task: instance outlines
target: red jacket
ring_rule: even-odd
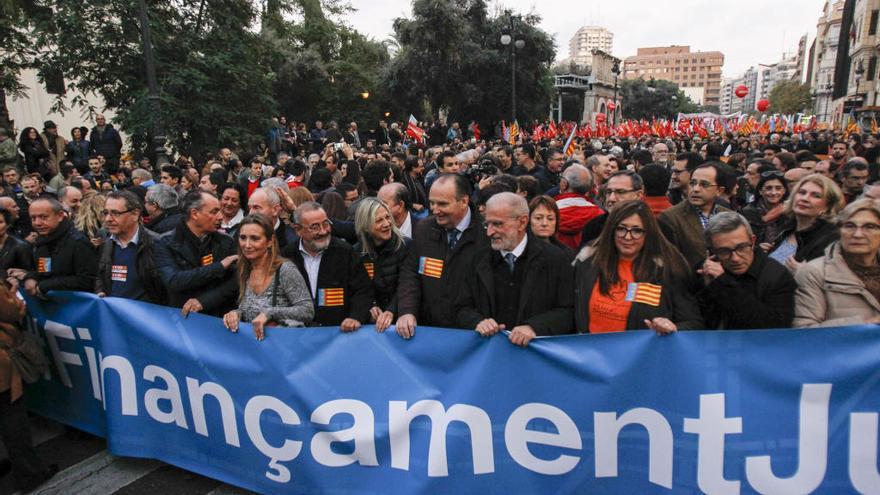
[[[604,213],[602,209],[594,204],[587,200],[585,196],[577,193],[566,193],[558,195],[554,198],[560,211],[558,240],[575,251],[579,250],[582,234],[582,230],[585,224],[594,218]]]

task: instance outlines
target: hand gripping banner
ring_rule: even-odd
[[[419,327],[414,338],[406,342],[391,330],[381,334],[368,326],[348,335],[329,328],[299,329],[267,328],[267,339],[258,343],[249,324],[231,334],[219,319],[196,314],[184,320],[178,310],[114,298],[101,299],[89,294],[59,292],[48,302],[29,299],[29,310],[53,363],[50,374],[26,391],[31,407],[40,414],[107,438],[109,450],[117,455],[154,458],[261,493],[697,493],[880,493],[877,458],[880,399],[880,328],[868,326],[829,329],[732,332],[681,332],[663,338],[647,332],[535,339],[526,350],[510,344],[504,334],[484,339],[472,331]]]

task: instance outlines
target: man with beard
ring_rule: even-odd
[[[155,264],[167,289],[169,306],[180,307],[184,318],[191,312],[202,312],[220,317],[233,307],[238,291],[236,272],[233,268],[237,259],[237,245],[230,236],[217,232],[222,219],[220,201],[211,194],[197,190],[185,195],[181,203],[182,220],[176,228],[162,235],[155,244]]]
[[[281,254],[296,264],[309,288],[315,307],[314,325],[339,327],[344,333],[358,330],[362,324],[369,321],[373,298],[372,284],[359,256],[349,244],[331,236],[331,223],[322,207],[316,202],[305,202],[294,211],[293,217],[295,230],[300,240],[287,245]]]
[[[486,217],[487,234],[492,247],[482,247],[474,258],[466,281],[459,289],[454,311],[458,327],[472,329],[487,338],[505,329],[510,329],[509,341],[524,348],[535,336],[571,333],[573,320],[573,274],[569,266],[568,255],[556,246],[527,235],[529,227],[529,209],[525,198],[511,192],[502,192],[491,197],[486,204]]]
[[[842,167],[846,164],[849,147],[847,143],[841,140],[835,140],[831,147],[830,166],[830,170],[832,173],[836,173],[838,169]]]

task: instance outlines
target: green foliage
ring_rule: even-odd
[[[623,118],[630,119],[675,118],[679,112],[686,113],[692,113],[698,111],[698,106],[694,103],[672,82],[652,79],[648,81],[641,79],[626,80],[621,83],[620,87],[623,109]]]
[[[511,21],[516,39],[524,39],[525,45],[516,56],[517,116],[521,123],[546,116],[553,90],[550,69],[555,53],[552,37],[536,27],[540,22],[540,17],[533,14],[519,16],[506,11],[495,17],[489,17],[485,0],[414,0],[412,19],[397,18],[394,23],[395,37],[400,49],[384,76],[384,84],[395,97],[399,113],[417,113],[426,106],[434,112],[441,108],[448,109],[451,118],[464,121],[477,118],[486,129],[494,121],[510,119],[510,99],[511,71],[510,48],[500,43],[501,34],[510,32]]]
[[[769,97],[772,112],[784,114],[793,114],[803,112],[811,105],[810,86],[794,81],[782,81],[775,85],[770,92]]]

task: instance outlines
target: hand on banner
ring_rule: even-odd
[[[508,337],[511,343],[523,347],[527,347],[531,340],[536,337],[536,333],[532,327],[528,325],[521,325],[513,328]]]
[[[362,324],[358,320],[351,318],[345,318],[341,323],[340,328],[342,332],[352,332],[358,330]]]
[[[38,285],[37,281],[34,279],[28,279],[24,281],[24,288],[26,293],[32,296],[36,297],[41,295]]]
[[[200,312],[204,309],[202,304],[195,298],[190,298],[192,299],[187,300],[181,310],[181,314],[185,319],[191,311],[196,313]]]
[[[227,313],[223,316],[223,322],[225,327],[234,333],[238,331],[240,316],[237,310],[234,310]]]
[[[660,317],[656,317],[651,320],[643,320],[648,328],[655,331],[659,335],[667,335],[677,331],[677,326],[673,322],[666,318]]]
[[[265,336],[265,326],[269,320],[266,314],[261,312],[251,322],[253,327],[254,333],[258,341],[264,340]]]
[[[376,319],[375,324],[376,330],[381,333],[385,331],[389,327],[393,321],[394,314],[389,311],[385,311],[380,313]]]
[[[25,270],[16,268],[11,268],[7,270],[7,277],[11,279],[15,279],[19,281],[23,281],[27,272]]]
[[[499,324],[492,318],[487,318],[478,323],[475,329],[480,335],[484,337],[488,337],[496,334],[502,330],[505,329],[505,325]]]
[[[413,338],[417,324],[415,316],[411,314],[406,314],[399,317],[396,324],[396,331],[403,339],[408,339]]]

